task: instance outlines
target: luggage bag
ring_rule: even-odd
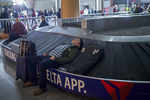
[[[37,59],[32,59],[33,56],[36,56],[36,51],[35,44],[31,42],[24,39],[25,40],[21,40],[19,50],[20,48],[20,52],[18,57],[17,57],[16,72],[16,80],[20,79],[24,82],[30,81],[31,82],[36,82],[36,65],[37,65],[35,60]]]

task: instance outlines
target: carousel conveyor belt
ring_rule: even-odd
[[[60,44],[69,43],[71,43],[72,38],[68,38],[64,36],[50,33],[46,32],[39,32],[41,33],[36,32],[32,32],[31,34],[27,36],[27,40],[34,42],[36,45],[37,54],[40,55],[44,53],[48,52]],[[9,44],[8,43],[8,47],[12,48],[12,50],[18,53],[19,53],[19,46],[18,48],[21,39],[19,39],[15,41]]]
[[[106,78],[111,79],[128,80],[145,81],[150,81],[150,46],[145,43],[138,43],[122,44],[124,43],[118,44],[106,43],[105,48],[104,57],[93,69],[89,74],[89,76],[92,76]]]

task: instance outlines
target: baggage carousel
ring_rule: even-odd
[[[139,15],[137,16],[117,16],[113,17],[111,16],[107,18],[97,18],[87,19],[89,23],[93,22],[92,24],[88,24],[88,29],[84,30],[75,26],[79,26],[77,25],[71,27],[67,25],[54,27],[55,28],[46,27],[35,30],[31,32],[27,35],[27,39],[35,43],[37,51],[37,55],[40,55],[46,52],[50,51],[59,45],[65,43],[70,43],[72,39],[77,37],[83,39],[83,47],[81,48],[87,49],[90,47],[95,48],[85,55],[78,57],[76,61],[73,61],[73,64],[65,65],[67,66],[62,66],[58,69],[47,69],[47,79],[49,83],[54,85],[59,88],[61,88],[72,93],[79,94],[79,95],[92,97],[105,100],[148,100],[150,97],[150,36],[150,26],[149,15]],[[5,57],[15,62],[19,52],[19,45],[21,38],[16,40],[5,45],[5,40],[2,45],[2,50]],[[92,56],[97,56],[97,54],[91,56],[90,53],[96,52],[100,51],[98,58]],[[93,63],[86,63],[92,61],[93,59]],[[95,27],[95,31],[93,27]]]

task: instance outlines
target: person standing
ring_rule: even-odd
[[[44,16],[48,16],[48,12],[45,8],[44,12]]]
[[[8,21],[4,21],[3,23],[4,29],[4,33],[8,33],[6,34],[10,33],[11,29],[11,24],[9,20]],[[1,18],[6,19],[10,18],[9,17],[9,13],[7,8],[4,8],[4,12],[3,10]]]
[[[33,17],[32,22],[32,26],[35,21],[35,24],[37,24],[35,17],[36,17],[36,13],[34,9],[32,9],[32,19]]]
[[[57,17],[60,18],[61,18],[61,9],[60,7],[57,13]]]

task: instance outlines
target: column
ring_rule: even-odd
[[[103,0],[96,0],[96,10],[98,10],[102,11],[103,9]]]
[[[60,10],[58,9],[61,8],[61,0],[56,0],[54,1],[58,1],[54,3],[56,3],[56,11]]]
[[[58,0],[55,0],[55,10],[57,13],[58,9]]]
[[[61,11],[62,17],[63,18],[70,18],[79,17],[80,16],[79,9],[79,0],[61,0],[61,9],[62,13]]]
[[[61,0],[56,1],[58,2],[58,9],[61,8]]]

